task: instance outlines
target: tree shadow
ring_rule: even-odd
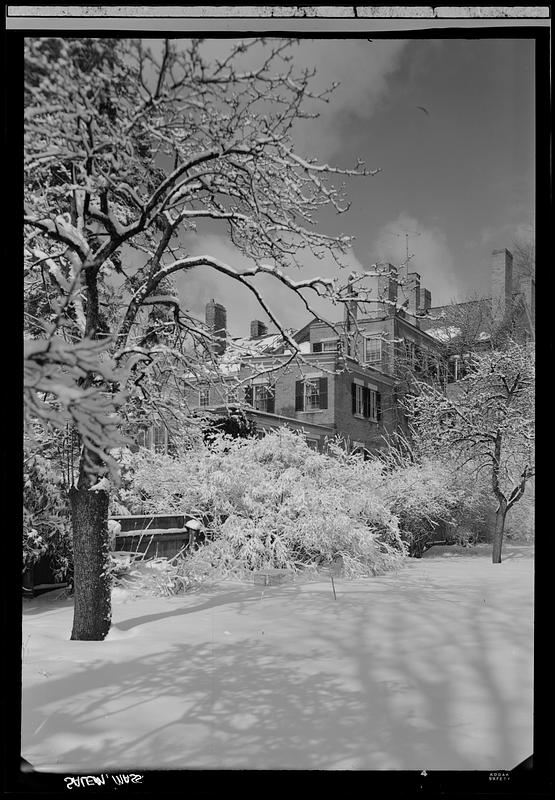
[[[245,587],[222,593],[218,592],[201,604],[195,605],[185,605],[175,609],[141,616],[123,620],[112,625],[113,630],[126,631],[138,626],[156,622],[167,618],[183,616],[200,612],[219,607],[236,604],[238,613],[243,613],[246,604],[260,600],[261,590]]]
[[[289,625],[267,630],[267,635],[245,635],[237,641],[203,641],[199,643],[174,643],[146,656],[97,660],[67,676],[24,690],[23,754],[32,764],[37,758],[83,771],[118,769],[262,769],[449,770],[510,769],[529,755],[527,705],[517,692],[529,679],[531,631],[515,619],[515,608],[492,612],[477,595],[455,608],[422,596],[420,586],[396,596],[395,583],[381,583],[362,596],[343,582],[336,602],[330,595],[328,608],[334,610],[336,624],[331,624],[318,590],[318,604],[311,604],[310,592],[301,597],[293,587],[273,592]],[[260,591],[239,589],[218,594],[206,603],[176,610],[174,614],[191,614],[232,602],[246,614]],[[128,620],[135,625],[173,616],[172,612]],[[499,672],[509,656],[512,672],[504,677]],[[380,603],[372,602],[373,590],[380,590]]]

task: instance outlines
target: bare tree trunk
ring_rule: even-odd
[[[505,520],[507,512],[507,502],[504,498],[499,500],[499,505],[496,514],[492,553],[492,564],[501,563],[501,557]]]
[[[81,474],[78,486],[70,488],[70,499],[72,519],[74,558],[74,615],[71,639],[102,641],[109,631],[111,622],[111,593],[108,563],[110,548],[107,525],[109,496],[106,491],[90,491],[87,475]]]

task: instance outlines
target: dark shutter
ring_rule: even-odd
[[[253,406],[253,387],[248,385],[245,389],[245,402],[249,405]]]
[[[382,417],[381,397],[381,393],[378,391],[376,391],[376,417],[378,422],[380,422]]]
[[[327,377],[319,378],[319,409],[327,409],[328,405],[328,381]]]
[[[421,348],[416,344],[414,348],[415,360],[414,365],[415,371],[422,372],[422,353]]]
[[[315,343],[314,343],[312,348],[313,352],[322,352],[322,344],[321,342],[317,342]]]
[[[352,382],[351,386],[352,406],[352,413],[355,414],[356,412],[356,384]]]
[[[268,387],[267,402],[267,407],[266,409],[268,413],[275,413],[275,383]]]
[[[367,387],[363,387],[363,413],[366,418],[370,417],[370,389]]]
[[[304,381],[295,381],[295,411],[304,411]]]

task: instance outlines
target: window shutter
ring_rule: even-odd
[[[351,386],[352,406],[352,413],[356,415],[356,384],[352,382]]]
[[[381,397],[381,393],[378,391],[376,393],[376,417],[378,422],[380,422],[382,417]]]
[[[304,381],[295,381],[295,411],[304,411]]]
[[[268,388],[267,402],[266,404],[267,408],[266,409],[268,413],[275,413],[275,383]]]
[[[253,406],[253,387],[248,385],[245,389],[245,402],[249,405]]]
[[[367,387],[363,387],[363,414],[366,418],[370,417],[370,389]]]
[[[327,409],[328,405],[328,381],[327,377],[323,377],[319,379],[319,409]]]
[[[313,349],[312,347],[313,352],[322,352],[322,342],[317,342],[313,344]]]

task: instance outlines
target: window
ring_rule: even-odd
[[[306,438],[305,440],[308,447],[312,450],[317,451],[319,450],[318,441],[319,440],[315,439]]]
[[[158,453],[166,453],[168,449],[168,432],[166,427],[160,423],[147,428],[142,428],[137,432],[136,442],[139,447],[143,447]]]
[[[381,335],[379,336],[366,337],[364,343],[364,363],[380,363],[382,356],[382,340]]]
[[[259,385],[254,385],[253,390],[253,405],[257,410],[269,413],[275,413],[275,386],[270,386],[261,384]]]
[[[204,407],[209,406],[210,402],[210,391],[209,387],[203,387],[199,389],[199,406]]]
[[[327,377],[314,377],[299,381],[296,381],[295,392],[295,411],[312,411],[325,409],[328,407],[327,398],[328,394],[327,387]]]
[[[374,390],[370,389],[369,391],[368,412],[368,418],[372,421],[378,421],[378,392]]]
[[[153,446],[154,452],[159,453],[165,453],[167,448],[167,429],[162,424],[153,426],[152,436]]]
[[[362,456],[364,460],[368,460],[370,456],[369,452],[365,446],[364,442],[353,441],[352,445],[351,454],[356,455]]]
[[[305,380],[304,389],[304,410],[308,411],[320,408],[320,396],[319,379]]]
[[[351,386],[352,400],[352,413],[357,416],[361,416],[375,422],[381,421],[381,393],[375,389],[358,384],[352,382]]]
[[[236,386],[226,386],[226,402],[229,404],[238,403],[238,390]]]
[[[414,367],[416,354],[415,351],[415,345],[412,341],[408,340],[404,340],[405,362],[405,366],[412,369]]]
[[[365,387],[361,385],[355,384],[355,414],[362,416],[364,416],[364,403]]]
[[[330,339],[328,340],[321,340],[323,341],[313,343],[312,348],[312,352],[333,352],[338,350],[339,339]]]
[[[448,364],[447,382],[450,383],[456,382],[462,379],[466,374],[466,370],[464,358],[458,355],[450,356]]]

